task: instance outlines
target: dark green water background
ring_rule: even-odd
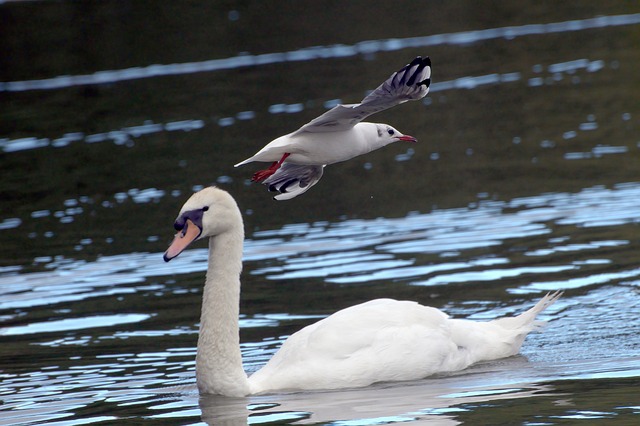
[[[220,424],[272,423],[369,424],[430,421],[435,424],[530,424],[637,423],[640,412],[640,269],[638,265],[640,193],[640,8],[635,2],[315,1],[259,2],[66,1],[0,2],[0,418],[0,424]],[[480,366],[449,376],[359,391],[263,396],[236,401],[198,396],[194,384],[194,356],[206,254],[202,244],[166,266],[162,260],[178,209],[195,188],[213,183],[233,193],[244,213],[247,241],[240,334],[248,372],[265,362],[284,336],[340,308],[376,297],[408,298],[436,306],[455,316],[482,320],[521,312],[548,290],[565,289],[567,294],[544,318],[552,320],[544,333],[529,336],[521,357]],[[414,145],[396,144],[346,163],[329,166],[320,184],[290,202],[274,202],[264,188],[247,180],[260,165],[231,167],[276,137],[294,130],[337,102],[354,103],[416,55],[431,56],[433,88],[426,101],[408,103],[372,117],[420,140]]]

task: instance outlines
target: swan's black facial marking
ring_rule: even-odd
[[[209,206],[205,206],[204,208],[186,211],[174,222],[174,227],[177,231],[181,231],[185,229],[186,221],[191,220],[196,226],[202,230],[203,226],[202,219],[205,212],[209,210]]]

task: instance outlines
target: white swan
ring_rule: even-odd
[[[418,57],[392,75],[358,104],[338,105],[295,131],[272,141],[251,157],[234,165],[237,167],[253,161],[273,162],[269,168],[256,172],[251,179],[267,185],[270,191],[281,193],[273,198],[277,200],[288,200],[305,192],[319,181],[326,165],[347,160],[383,147],[393,142],[402,141],[417,142],[413,136],[405,135],[387,124],[360,122],[365,118],[373,114],[410,100],[421,100],[429,91],[431,71],[431,62],[429,57]]]
[[[239,344],[239,306],[244,232],[241,214],[233,198],[224,191],[211,186],[192,195],[182,208],[174,225],[178,232],[163,258],[168,261],[180,254],[189,243],[199,238],[209,237],[209,257],[203,299],[196,363],[196,380],[200,392],[236,396],[288,389],[330,389],[367,386],[375,382],[417,379],[437,373],[463,369],[475,362],[511,356],[517,353],[526,335],[542,323],[534,318],[559,298],[560,292],[545,296],[532,308],[517,317],[499,319],[483,323],[451,318],[438,309],[422,306],[415,302],[378,299],[344,309],[293,334],[263,368],[249,377],[244,373]]]

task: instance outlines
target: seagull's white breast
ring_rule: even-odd
[[[291,163],[303,165],[326,165],[344,161],[369,152],[382,146],[375,143],[379,140],[375,124],[365,122],[343,131],[314,133],[310,132],[295,132],[275,139],[249,160],[254,161],[278,161],[285,152],[290,154],[286,161]]]

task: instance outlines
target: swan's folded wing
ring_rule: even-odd
[[[366,386],[376,382],[418,379],[442,371],[447,371],[449,354],[457,352],[457,346],[449,339],[446,315],[438,310],[418,305],[418,303],[379,299],[344,309],[295,333],[286,340],[280,349],[263,368],[254,374],[250,379],[254,386],[262,391],[272,389],[329,389]]]
[[[264,184],[268,186],[269,191],[274,192],[281,193],[273,198],[279,200],[289,200],[305,192],[318,182],[322,176],[324,166],[308,165],[299,165],[285,162],[275,173],[262,182]]]
[[[332,109],[303,126],[295,132],[327,132],[348,130],[367,117],[373,114],[410,100],[417,100],[423,98],[429,91],[431,71],[431,62],[429,58],[416,57],[412,62],[393,74],[383,83],[366,97],[358,104],[338,105]]]

